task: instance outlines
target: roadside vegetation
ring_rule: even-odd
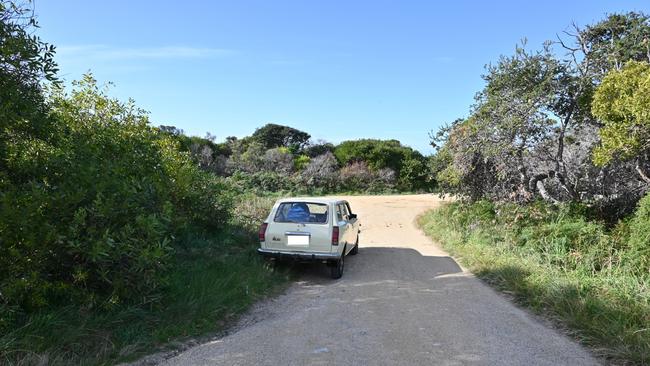
[[[365,140],[345,142],[337,146],[324,142],[312,142],[308,133],[272,123],[255,130],[251,136],[218,143],[209,135],[204,138],[188,136],[172,126],[155,126],[133,100],[121,101],[109,96],[110,86],[97,82],[90,73],[66,86],[58,77],[54,46],[43,43],[37,36],[37,25],[30,2],[1,1],[0,12],[0,364],[32,365],[109,364],[137,357],[178,341],[220,331],[255,301],[284,288],[291,277],[290,269],[268,266],[256,255],[258,226],[267,215],[275,197],[285,194],[319,194],[345,192],[391,192],[429,189],[428,160],[418,152],[395,141]]]
[[[219,142],[212,136],[188,136],[175,126],[158,126],[133,102],[110,98],[108,89],[89,74],[66,88],[58,78],[54,47],[38,39],[32,8],[12,1],[0,1],[0,364],[110,364],[139,356],[178,341],[219,331],[253,302],[283,288],[292,276],[288,269],[267,267],[255,254],[257,228],[277,195],[440,191],[458,197],[458,201],[423,217],[420,224],[477,274],[523,303],[567,326],[574,335],[605,356],[635,364],[650,363],[650,199],[647,194],[650,183],[650,19],[642,13],[613,14],[590,26],[575,29],[533,51],[525,43],[486,68],[485,82],[468,117],[453,122],[430,137],[437,153],[429,158],[395,140],[362,139],[334,144],[313,140],[307,132],[279,124],[268,123],[242,138],[231,137]]]
[[[398,140],[387,140],[365,139],[346,141],[336,145],[323,141],[312,141],[309,134],[291,127],[271,123],[255,130],[252,135],[241,138],[229,137],[224,142],[218,142],[209,134],[205,137],[187,136],[180,130],[172,126],[160,126],[160,130],[179,142],[182,150],[189,152],[194,161],[204,170],[218,176],[227,178],[228,182],[240,190],[256,192],[262,194],[282,192],[297,194],[362,193],[385,193],[430,191],[433,186],[429,166],[431,160],[412,148],[402,145]]]
[[[595,353],[618,361],[642,364],[649,363],[650,347],[650,294],[647,256],[642,255],[635,236],[639,230],[648,230],[648,217],[636,217],[611,229],[600,223],[587,220],[581,207],[553,206],[540,202],[526,206],[509,203],[497,204],[486,201],[479,201],[472,204],[452,203],[438,210],[430,212],[420,218],[422,228],[465,266],[484,281],[513,297],[515,301],[553,320],[568,330],[574,338],[591,347]],[[641,209],[646,215],[650,204],[645,198]]]
[[[583,28],[577,26],[536,50],[530,50],[525,43],[517,47],[513,55],[503,57],[486,67],[485,88],[478,93],[469,117],[457,120],[430,136],[437,150],[431,164],[440,192],[457,196],[456,202],[422,217],[420,223],[426,231],[480,277],[525,305],[557,321],[596,352],[619,363],[650,364],[650,198],[648,194],[650,163],[650,18],[642,13],[610,14],[601,21]]]
[[[152,350],[171,341],[217,331],[256,300],[282,287],[287,282],[288,272],[267,267],[255,254],[257,222],[263,219],[272,202],[261,199],[250,199],[223,178],[201,170],[188,154],[182,151],[177,141],[151,126],[147,115],[131,101],[124,103],[109,97],[89,74],[65,92],[56,79],[53,49],[27,32],[33,25],[30,11],[5,2],[0,7],[0,46],[0,110],[2,125],[0,132],[0,364],[104,364],[130,358]]]

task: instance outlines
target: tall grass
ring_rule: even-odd
[[[497,205],[487,202],[480,202],[475,204],[454,203],[420,217],[420,223],[426,233],[438,241],[481,279],[514,297],[517,302],[547,316],[566,328],[573,337],[589,346],[598,354],[615,362],[644,365],[650,363],[650,276],[647,270],[639,266],[640,261],[632,260],[628,224],[622,223],[612,230],[599,223],[586,220],[583,208],[570,206],[552,207],[541,204],[527,206]]]

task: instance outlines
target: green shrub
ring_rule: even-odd
[[[398,178],[398,188],[403,191],[423,189],[428,188],[428,174],[427,161],[419,152],[407,146],[402,145],[398,140],[391,140],[359,139],[361,140],[345,141],[335,147],[334,154],[341,165],[348,166],[362,162],[370,170],[374,172],[387,168],[392,170]],[[349,173],[341,171],[344,175]],[[358,166],[355,170],[359,170]]]
[[[303,154],[296,157],[294,161],[294,166],[295,170],[300,171],[302,170],[310,163],[311,159],[308,155]]]
[[[626,259],[631,262],[636,270],[640,273],[646,274],[650,273],[650,193],[639,202],[638,207],[631,220],[629,226],[629,238],[627,242],[628,247]]]
[[[291,191],[296,188],[293,179],[288,175],[268,171],[264,171],[253,173],[247,173],[239,171],[228,177],[228,181],[230,182],[241,192],[251,191],[256,192],[272,192]]]
[[[147,115],[130,102],[125,104],[107,97],[90,76],[85,76],[69,96],[58,90],[53,92],[51,98],[53,126],[46,139],[36,139],[28,135],[6,142],[7,153],[1,157],[8,170],[0,177],[0,303],[7,311],[3,313],[4,323],[24,311],[32,311],[58,303],[76,303],[87,307],[96,305],[109,306],[124,302],[146,303],[157,300],[161,288],[165,283],[175,236],[178,232],[194,226],[206,229],[218,229],[228,222],[232,196],[226,183],[221,179],[199,170],[185,154],[179,153],[176,143],[148,125]]]
[[[646,364],[650,353],[650,293],[648,289],[650,278],[647,267],[648,230],[650,199],[645,197],[631,220],[612,227],[598,221],[589,220],[591,208],[579,205],[552,205],[540,202],[523,205],[496,203],[481,201],[471,204],[457,202],[428,213],[421,218],[420,223],[426,232],[437,240],[477,276],[507,293],[520,303],[544,314],[566,326],[575,336],[617,364]]]
[[[243,228],[256,233],[260,225],[267,217],[276,199],[272,197],[259,196],[251,193],[247,193],[237,197],[233,211],[233,222],[235,226]]]

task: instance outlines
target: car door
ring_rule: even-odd
[[[349,226],[345,218],[346,213],[345,208],[343,204],[339,202],[336,205],[336,215],[337,225],[339,228],[339,244],[342,248],[348,241],[349,233]]]
[[[346,201],[345,204],[346,207],[348,212],[348,220],[351,224],[352,226],[351,235],[352,235],[351,239],[351,243],[355,243],[357,240],[360,227],[360,223],[358,218],[349,219],[349,215],[350,215],[354,214],[353,213],[350,207],[349,202]]]
[[[349,213],[345,202],[339,203],[340,209],[342,216],[342,220],[344,229],[343,240],[347,245],[346,251],[351,250],[354,244],[355,237],[354,236],[354,231],[353,224],[354,223],[350,222]]]

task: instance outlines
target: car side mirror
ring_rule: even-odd
[[[349,214],[348,217],[350,220],[357,219],[357,215],[355,214]]]

